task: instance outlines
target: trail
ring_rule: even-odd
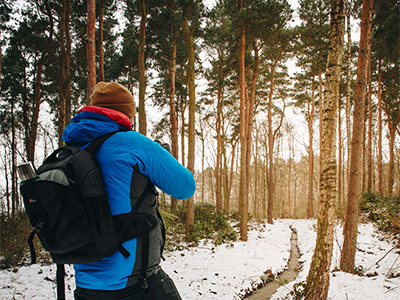
[[[292,227],[291,244],[291,249],[290,256],[288,264],[288,269],[279,274],[276,279],[268,283],[253,294],[245,297],[245,299],[254,300],[267,300],[271,298],[271,297],[276,291],[279,287],[288,283],[296,279],[299,271],[299,261],[300,255],[297,243],[297,233]]]

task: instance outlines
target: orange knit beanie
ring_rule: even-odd
[[[103,107],[113,109],[121,112],[125,114],[130,120],[134,117],[136,110],[135,103],[131,93],[123,85],[113,82],[98,82],[95,87],[93,93],[90,97],[92,105],[93,106]]]

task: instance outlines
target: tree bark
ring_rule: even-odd
[[[313,137],[313,126],[315,106],[315,84],[314,77],[313,75],[312,82],[312,89],[311,110],[308,123],[309,139],[309,163],[308,186],[308,197],[307,214],[307,218],[309,219],[313,217],[313,179],[314,175],[313,172],[314,168]]]
[[[347,147],[347,168],[346,177],[348,181],[350,171],[350,167],[351,145],[351,109],[352,105],[351,100],[351,22],[350,24],[351,19],[350,12],[351,12],[350,5],[351,0],[346,0],[346,10],[347,30],[346,28],[347,36],[347,58],[346,91],[346,125]]]
[[[100,0],[100,7],[99,26],[99,30],[98,35],[99,33],[99,82],[103,82],[105,81],[104,68],[104,55],[103,36],[103,29],[104,9],[104,0]]]
[[[54,28],[53,19],[48,1],[44,1],[47,15],[49,19],[49,37],[46,46],[42,52],[37,64],[36,69],[35,79],[34,86],[34,98],[30,126],[26,129],[29,132],[26,138],[26,147],[27,157],[28,161],[34,162],[35,156],[35,149],[37,133],[39,115],[41,100],[41,88],[43,68],[48,56],[53,40],[53,36]]]
[[[87,64],[88,72],[87,85],[86,104],[90,106],[90,97],[94,90],[96,83],[96,74],[95,43],[95,23],[96,19],[95,10],[95,0],[87,0],[87,9],[88,13],[87,28]]]
[[[378,67],[378,96],[377,94],[378,100],[378,163],[377,161],[378,167],[378,192],[380,196],[383,196],[383,176],[382,155],[382,103],[381,82],[381,60],[379,60]]]
[[[216,163],[215,167],[216,189],[216,209],[218,213],[222,211],[222,184],[221,167],[222,163],[221,159],[222,153],[222,138],[221,134],[222,112],[223,88],[220,84],[217,92],[217,103],[216,128],[217,140]],[[222,63],[219,66],[219,72],[218,77],[222,80]]]
[[[222,103],[222,93],[220,89],[219,88],[217,95],[217,117],[216,124],[217,142],[216,163],[215,167],[216,189],[216,208],[217,212],[221,212],[222,210],[222,191],[221,168],[221,161],[222,149],[221,126]]]
[[[59,143],[58,141],[59,148],[64,144],[61,138],[65,127],[71,120],[71,110],[70,87],[70,66],[71,44],[71,40],[69,31],[70,9],[70,0],[62,0],[62,8],[60,22],[60,34],[59,32],[60,39],[61,61],[61,68],[59,88],[60,101],[59,112],[58,135]]]
[[[1,90],[1,81],[2,75],[1,77],[2,73],[2,56],[3,58],[2,50],[2,46],[0,46],[0,92]],[[1,34],[1,29],[0,31],[0,36]]]
[[[17,179],[16,172],[16,158],[17,154],[16,143],[16,126],[15,122],[14,103],[14,99],[11,99],[11,163],[12,163],[10,167],[11,177],[11,215],[15,216],[16,210],[17,204],[16,204],[18,200],[17,193],[18,195]],[[8,208],[10,208],[10,206],[8,203]],[[8,210],[8,213],[10,213],[10,210]]]
[[[230,197],[233,183],[234,167],[235,156],[237,141],[236,143],[233,139],[232,141],[232,147],[231,160],[231,164],[230,171],[231,169],[229,180],[229,186],[227,192],[227,194],[225,200],[225,212],[227,213],[229,212],[230,204]]]
[[[394,166],[395,160],[394,147],[395,141],[396,129],[400,121],[400,114],[398,117],[394,122],[390,118],[390,114],[388,113],[387,112],[388,118],[389,144],[389,155],[388,176],[388,186],[387,191],[388,195],[392,195],[393,193],[394,179]]]
[[[176,68],[176,55],[177,51],[176,41],[175,37],[172,42],[172,49],[173,47],[172,58],[170,64],[170,78],[171,82],[170,91],[170,111],[171,133],[171,148],[172,154],[177,160],[179,159],[178,136],[178,123],[176,111],[175,98],[175,90]],[[171,211],[175,211],[177,207],[177,199],[171,197]]]
[[[186,129],[185,118],[186,104],[186,100],[184,95],[182,95],[181,98],[180,108],[181,118],[181,164],[184,165],[185,165],[185,133]]]
[[[355,95],[353,125],[353,131],[351,145],[350,170],[350,174],[348,191],[346,216],[343,230],[344,240],[340,265],[342,270],[349,273],[354,273],[355,255],[357,239],[357,233],[359,209],[358,209],[362,186],[363,158],[363,148],[365,116],[366,90],[367,85],[368,67],[370,52],[367,39],[370,34],[372,22],[370,15],[372,16],[372,0],[363,0],[362,17],[361,25],[360,46],[358,60],[357,81]]]
[[[328,293],[330,278],[330,269],[333,247],[333,232],[335,216],[336,190],[336,173],[337,169],[336,160],[336,144],[337,108],[340,95],[339,90],[343,48],[344,24],[345,16],[344,11],[345,7],[343,0],[331,0],[331,24],[330,43],[328,55],[326,78],[326,85],[323,109],[323,117],[321,143],[321,152],[320,199],[316,247],[313,256],[309,273],[307,279],[305,291],[305,299],[326,299]]]
[[[245,64],[245,29],[243,25],[240,29],[240,45],[239,68],[240,103],[240,171],[239,194],[239,203],[240,225],[240,240],[247,241],[248,237],[247,229],[248,211],[248,198],[246,186],[247,186],[246,181],[246,126],[247,128],[246,119],[246,99]],[[243,9],[243,0],[239,0],[238,4],[239,12]]]
[[[145,106],[145,93],[146,89],[145,66],[145,42],[146,30],[147,14],[145,4],[145,0],[139,0],[139,4],[141,13],[140,29],[139,34],[138,57],[138,69],[139,75],[138,73],[139,81],[139,104],[138,108],[139,122],[139,132],[144,135],[148,134],[147,133],[147,126]]]
[[[337,207],[336,205],[337,218],[340,219],[342,218],[342,127],[341,106],[341,99],[339,99],[338,106],[338,158],[337,185]]]
[[[194,175],[195,155],[195,74],[194,65],[195,61],[194,40],[193,34],[189,27],[189,19],[191,8],[190,5],[185,12],[183,16],[183,20],[182,29],[186,40],[188,53],[188,80],[189,102],[189,106],[188,110],[189,115],[188,126],[188,162],[187,166],[189,171],[191,171]],[[194,224],[194,197],[187,199],[186,214],[186,239],[190,238],[192,229]]]
[[[372,193],[372,133],[373,135],[372,128],[372,76],[371,78],[372,69],[371,54],[369,58],[368,77],[368,131],[367,152],[367,190]],[[369,42],[370,44],[370,40],[369,38]]]
[[[268,102],[268,112],[267,116],[268,120],[268,152],[269,166],[268,173],[269,171],[268,182],[268,200],[267,217],[267,221],[269,224],[273,224],[273,219],[274,197],[274,164],[273,160],[274,144],[274,132],[272,126],[272,105],[274,82],[274,76],[276,67],[281,58],[283,53],[283,48],[278,57],[275,61],[271,68],[271,73],[270,88]]]
[[[259,72],[259,49],[256,41],[253,45],[254,57],[254,68],[253,73],[250,90],[250,98],[248,104],[246,122],[247,120],[246,137],[246,185],[247,195],[249,195],[250,173],[250,169],[252,149],[252,134],[253,128],[254,110],[256,91],[256,85],[257,79]]]

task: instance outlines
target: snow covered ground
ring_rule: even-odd
[[[298,236],[298,244],[301,256],[302,267],[296,280],[284,286],[280,287],[272,299],[289,299],[288,294],[292,288],[294,283],[304,281],[308,273],[315,243],[316,235],[315,229],[316,225],[316,220],[275,220],[274,225],[264,224],[250,230],[248,242],[235,242],[231,244],[215,247],[211,244],[202,244],[198,247],[166,254],[166,261],[162,263],[164,270],[172,277],[184,300],[211,300],[215,299],[234,300],[241,299],[246,293],[261,283],[261,278],[266,271],[276,274],[284,270],[290,256],[290,238],[292,233],[290,226],[296,229]],[[340,256],[339,246],[342,242],[342,228],[337,225],[335,236],[329,299],[341,300],[390,299],[400,299],[400,249],[391,250],[394,245],[375,232],[372,224],[363,224],[359,227],[358,248],[356,259],[356,264],[367,276],[362,277],[348,274],[338,271]],[[25,299],[45,300],[56,299],[55,272],[55,266],[41,266],[37,264],[12,270],[0,270],[0,300]],[[72,300],[75,286],[72,266],[66,266],[67,277],[66,282],[67,299]]]

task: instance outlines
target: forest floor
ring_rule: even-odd
[[[276,277],[287,269],[293,242],[291,227],[297,234],[297,243],[300,256],[300,265],[299,272],[293,276],[294,280],[286,280],[276,291],[270,299],[293,299],[290,293],[305,282],[310,266],[316,239],[316,220],[275,220],[273,225],[265,223],[250,224],[247,242],[238,241],[218,246],[205,242],[196,247],[185,247],[181,250],[165,253],[166,260],[162,263],[162,267],[174,281],[184,300],[238,300],[255,291],[265,283],[268,278]],[[372,224],[360,224],[358,237],[356,258],[357,276],[339,271],[340,249],[343,239],[341,225],[336,226],[328,299],[337,300],[361,300],[369,299],[400,300],[400,248],[396,248],[394,239],[377,231]],[[55,282],[56,270],[55,265],[44,265],[36,264],[12,269],[0,270],[0,300],[34,299],[39,300],[56,299],[56,286]],[[72,300],[75,286],[73,266],[66,266],[66,290],[67,300]]]

